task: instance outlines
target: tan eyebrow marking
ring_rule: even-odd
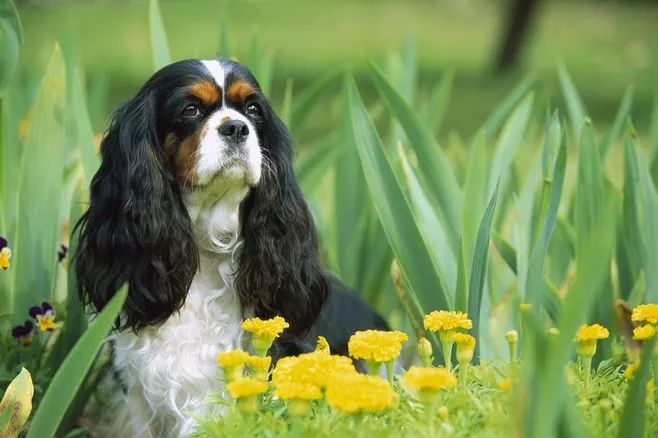
[[[257,91],[248,83],[243,81],[239,81],[230,85],[228,90],[227,95],[230,101],[235,102],[244,102],[248,97]]]
[[[188,87],[188,92],[193,96],[200,100],[203,104],[207,105],[211,105],[215,104],[219,102],[221,96],[220,91],[216,84],[206,80],[203,80],[198,82],[194,83]]]

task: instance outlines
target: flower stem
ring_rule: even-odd
[[[378,376],[379,374],[380,363],[377,362],[373,360],[366,360],[366,363],[368,367],[369,374],[374,376]]]
[[[394,361],[392,360],[385,362],[386,367],[388,380],[391,384],[393,383],[394,369]]]
[[[509,351],[510,363],[514,363],[516,359],[517,355],[517,351],[516,353],[517,347],[517,342],[512,342],[508,343],[509,347]]]
[[[459,385],[463,388],[467,387],[466,386],[466,382],[469,368],[469,363],[467,362],[463,362],[465,363],[460,363],[459,370],[459,375],[458,377],[459,381]]]
[[[591,372],[592,356],[580,356],[582,368],[583,376],[583,380],[585,388],[588,388],[590,379]]]
[[[451,359],[452,353],[452,348],[454,343],[455,342],[450,340],[450,341],[441,340],[442,351],[443,355],[444,363],[448,371],[451,371],[452,367]]]

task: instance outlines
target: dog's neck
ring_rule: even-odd
[[[192,222],[195,236],[201,253],[220,254],[232,253],[239,246],[241,229],[240,218],[240,205],[249,192],[249,187],[241,185],[220,185],[200,190],[184,192],[183,198]]]

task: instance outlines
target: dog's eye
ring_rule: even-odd
[[[183,109],[181,115],[187,117],[193,117],[198,116],[200,112],[199,108],[197,104],[190,104]]]
[[[251,117],[259,117],[261,114],[261,109],[259,105],[255,103],[249,103],[246,108],[246,114],[250,116]]]

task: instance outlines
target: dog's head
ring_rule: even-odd
[[[243,65],[227,60],[186,60],[166,66],[149,79],[136,96],[116,111],[101,145],[102,163],[91,184],[89,209],[80,222],[80,240],[75,262],[82,297],[97,310],[102,309],[122,283],[129,283],[129,293],[124,309],[124,325],[136,329],[162,322],[182,306],[198,266],[198,244],[184,199],[185,194],[201,192],[219,197],[228,188],[244,189],[245,196],[240,205],[239,218],[241,245],[234,280],[242,305],[252,307],[258,316],[268,317],[279,313],[291,323],[291,332],[304,332],[315,319],[327,294],[328,285],[318,259],[314,225],[293,173],[291,139],[286,126],[275,114],[252,74]]]

